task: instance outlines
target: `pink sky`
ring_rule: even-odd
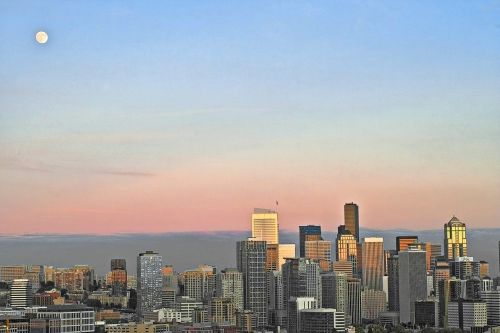
[[[216,164],[204,164],[203,171],[188,167],[141,176],[115,175],[90,173],[76,176],[73,172],[60,171],[56,173],[20,170],[10,170],[12,175],[5,184],[11,190],[2,192],[2,234],[45,233],[92,233],[105,234],[129,232],[155,232],[249,230],[250,216],[253,207],[265,207],[274,208],[275,200],[279,201],[280,229],[297,230],[298,225],[310,223],[319,224],[326,230],[334,230],[343,220],[343,203],[354,201],[360,205],[360,226],[367,228],[439,229],[454,213],[471,228],[498,227],[498,209],[494,201],[499,196],[498,189],[489,192],[477,185],[464,182],[456,184],[443,179],[431,183],[428,173],[413,176],[397,175],[390,177],[384,172],[368,174],[364,177],[338,173],[323,169],[317,169],[304,175],[299,168],[291,166],[283,173],[254,166],[253,170],[242,171],[236,163]]]

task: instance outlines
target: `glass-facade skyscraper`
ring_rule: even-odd
[[[320,240],[322,239],[321,232],[321,226],[313,225],[307,225],[305,226],[299,226],[299,244],[300,248],[299,251],[299,256],[301,257],[305,257],[305,242],[309,240]]]
[[[344,223],[346,230],[349,230],[355,237],[357,242],[359,243],[359,209],[358,205],[352,202],[350,203],[346,203],[344,206]]]
[[[457,217],[453,216],[451,220],[448,223],[444,224],[444,253],[445,257],[449,260],[454,260],[458,257],[467,257],[467,246],[466,227],[465,223],[462,223]]]

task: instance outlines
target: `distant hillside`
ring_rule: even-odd
[[[139,252],[151,249],[157,251],[163,256],[165,264],[172,264],[177,271],[192,268],[202,263],[214,265],[219,269],[235,266],[235,241],[244,239],[250,235],[246,232],[221,232],[214,233],[178,233],[156,234],[130,234],[105,236],[83,235],[38,235],[12,236],[0,236],[0,265],[15,264],[44,264],[65,267],[77,264],[89,264],[95,267],[99,275],[104,275],[109,269],[110,258],[126,258],[129,274],[135,275],[136,263],[136,257]],[[477,259],[489,261],[491,276],[498,276],[498,272],[500,228],[496,229],[477,229],[468,231],[469,253]],[[402,230],[368,230],[362,229],[361,238],[368,235],[384,237],[386,248],[394,248],[396,235],[418,235],[421,240],[442,244],[443,240],[443,230],[414,231]],[[281,243],[298,243],[298,236],[297,232],[281,231]],[[323,232],[325,239],[334,240],[337,233],[329,232]]]

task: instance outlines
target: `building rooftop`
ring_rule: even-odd
[[[86,311],[93,311],[93,308],[87,306],[82,304],[71,304],[67,305],[51,305],[47,306],[47,308],[40,309],[39,312],[57,312]]]

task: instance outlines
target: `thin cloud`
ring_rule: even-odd
[[[135,177],[152,177],[156,174],[145,171],[129,170],[108,168],[94,167],[90,168],[86,167],[71,166],[59,164],[51,164],[40,161],[32,161],[9,158],[0,158],[0,170],[17,170],[31,172],[41,172],[46,173],[61,172],[73,174],[78,174],[85,173],[90,174]]]

